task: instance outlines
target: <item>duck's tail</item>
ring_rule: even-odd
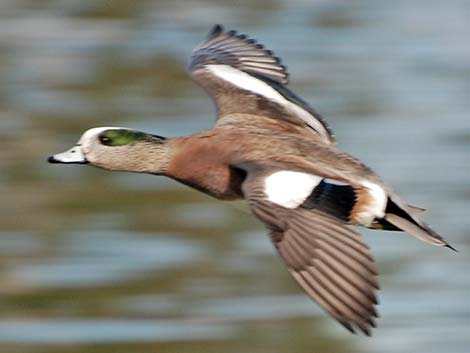
[[[456,251],[458,251],[448,243],[425,223],[418,219],[415,214],[420,212],[413,212],[419,208],[413,206],[407,210],[401,207],[389,198],[383,219],[384,229],[403,231],[425,242],[438,246],[444,246]]]

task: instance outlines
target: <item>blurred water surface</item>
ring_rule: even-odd
[[[470,341],[469,213],[470,125],[468,116],[470,85],[469,9],[467,1],[360,1],[238,1],[139,1],[9,0],[0,2],[0,158],[0,351],[5,352],[243,352],[257,353],[366,352],[467,352]],[[459,254],[427,245],[400,234],[363,231],[376,257],[381,274],[379,327],[372,338],[349,335],[313,303],[295,285],[272,248],[262,226],[251,215],[163,178],[141,175],[112,173],[81,166],[46,165],[45,156],[70,147],[84,129],[102,125],[121,125],[169,136],[186,134],[212,126],[214,110],[204,92],[191,83],[184,70],[187,57],[214,22],[251,34],[283,57],[291,72],[291,87],[324,114],[337,136],[340,147],[363,159],[412,203],[428,208],[424,217],[459,250]]]

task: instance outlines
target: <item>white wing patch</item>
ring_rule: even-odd
[[[364,181],[360,184],[362,184],[367,191],[371,197],[372,201],[370,203],[363,205],[361,211],[356,214],[356,218],[359,222],[361,224],[368,226],[373,222],[375,218],[383,218],[385,214],[385,210],[387,203],[387,195],[385,191],[381,186],[368,181]]]
[[[206,66],[212,73],[220,78],[233,84],[236,86],[248,91],[250,91],[263,96],[278,103],[282,104],[287,100],[281,96],[277,91],[263,81],[256,78],[247,73],[227,65],[217,65],[211,64]]]
[[[322,179],[323,178],[315,175],[300,172],[288,171],[280,171],[269,175],[265,180],[264,191],[269,201],[286,208],[294,209],[301,205],[310,195],[315,187],[319,184]]]
[[[281,105],[292,112],[296,114],[311,127],[320,134],[321,138],[327,143],[330,144],[329,133],[321,123],[307,111],[286,99],[277,91],[271,86],[259,79],[247,73],[227,65],[210,64],[206,66],[209,71],[218,77],[244,90],[258,94],[267,98]]]

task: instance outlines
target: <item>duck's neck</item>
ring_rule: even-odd
[[[160,143],[154,143],[146,141],[137,143],[129,149],[115,150],[112,156],[107,156],[106,164],[101,166],[99,161],[94,164],[95,166],[110,170],[143,173],[147,173],[161,175],[165,175],[167,171],[170,160],[170,152],[171,148],[170,143],[171,139],[168,139]]]
[[[171,157],[171,142],[170,144],[171,139],[167,139],[162,143],[158,144],[146,143],[142,144],[133,154],[134,164],[137,172],[145,173],[149,173],[159,175],[166,175],[170,161]]]

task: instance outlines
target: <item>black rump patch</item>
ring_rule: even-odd
[[[318,209],[345,221],[349,221],[351,212],[356,202],[356,194],[354,188],[348,185],[339,185],[326,182],[323,179],[314,189],[311,194],[300,206],[301,207],[309,209]]]

